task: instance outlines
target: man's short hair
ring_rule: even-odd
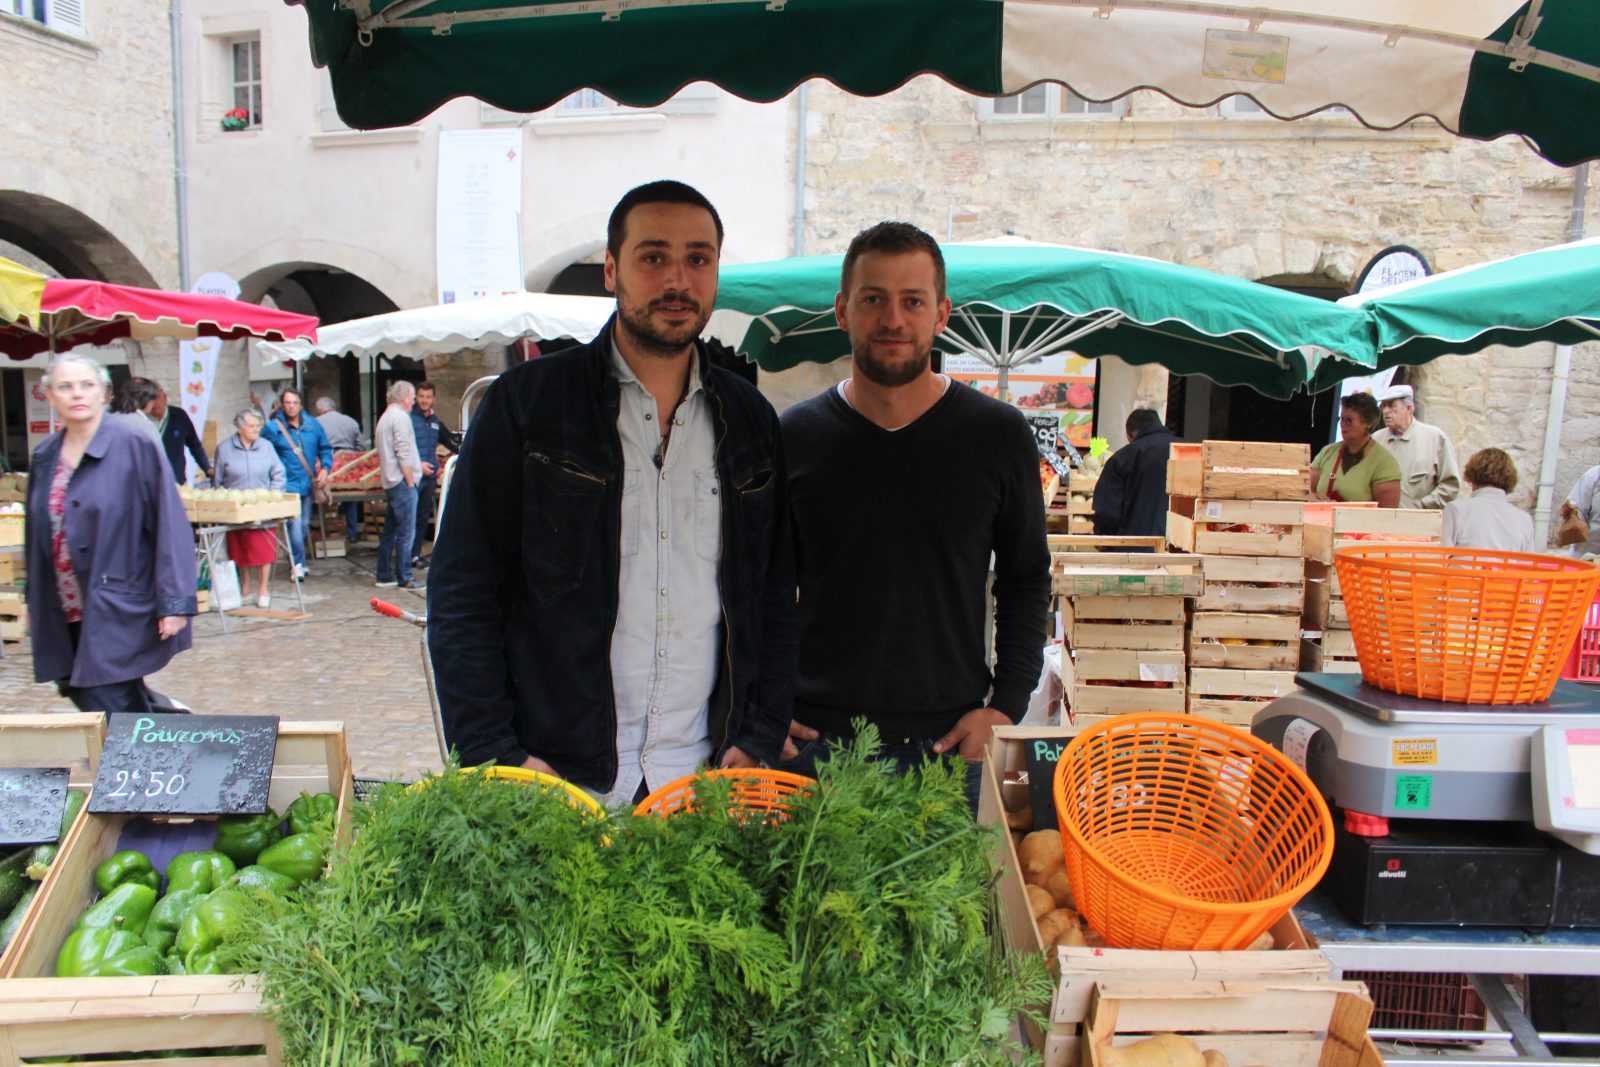
[[[159,398],[162,389],[153,381],[143,377],[132,377],[123,382],[116,391],[112,406],[114,411],[122,413],[133,413],[142,412],[145,407]]]
[[[937,242],[933,237],[910,223],[892,220],[879,223],[857,234],[852,240],[845,255],[841,269],[840,291],[849,294],[851,272],[856,262],[862,255],[870,253],[898,255],[920,252],[929,253],[935,268],[936,300],[942,301],[946,294],[946,271],[944,258]]]
[[[719,214],[709,200],[696,189],[682,182],[666,179],[634,187],[618,201],[609,218],[607,229],[607,250],[614,260],[620,258],[626,233],[627,216],[634,208],[654,204],[678,204],[701,208],[709,213],[714,224],[719,250],[724,239],[724,228]]]
[[[315,403],[316,410],[321,414],[338,410],[338,404],[330,397],[324,396],[318,398]]]
[[[386,392],[386,398],[389,403],[401,403],[415,394],[415,388],[411,382],[403,380],[398,380],[390,384]]]
[[[1164,428],[1164,424],[1160,416],[1155,410],[1147,408],[1135,408],[1127,417],[1125,424],[1125,430],[1127,437],[1131,440],[1149,431]]]
[[[416,383],[415,388],[418,392],[425,390],[431,391],[437,393],[436,387],[431,381],[425,380],[420,382]]]

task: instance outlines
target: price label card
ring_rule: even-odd
[[[279,721],[276,716],[236,716],[156,713],[111,715],[90,806],[90,812],[186,815],[255,814],[266,810]]]
[[[1069,739],[1059,738],[1046,739],[1034,738],[1027,740],[1025,752],[1029,781],[1030,804],[1036,829],[1056,828],[1058,824],[1053,788],[1053,782],[1057,764]]]
[[[1026,416],[1035,433],[1036,445],[1039,453],[1062,478],[1068,477],[1071,469],[1070,462],[1056,452],[1056,444],[1060,432],[1059,417],[1052,415],[1031,415]]]
[[[58,840],[68,787],[69,771],[65,768],[0,768],[0,847],[52,844]]]

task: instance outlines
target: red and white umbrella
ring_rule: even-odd
[[[64,351],[83,344],[103,345],[119,339],[147,340],[157,338],[190,340],[203,337],[233,339],[253,337],[276,341],[299,339],[316,341],[317,318],[212,295],[163,291],[77,279],[51,279],[46,282],[37,313],[27,308],[17,321],[0,324],[0,351],[19,361],[43,352]]]

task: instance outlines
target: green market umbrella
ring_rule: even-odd
[[[1388,289],[1344,297],[1339,303],[1366,315],[1372,324],[1379,368],[1425,363],[1444,354],[1475,352],[1491,345],[1518,346],[1541,342],[1575,344],[1600,339],[1600,238],[1560,245],[1431,276]]]
[[[1149,258],[1006,238],[991,242],[946,245],[947,289],[955,309],[935,348],[976,356],[999,370],[1002,390],[1008,371],[1064,350],[1089,358],[1114,355],[1134,364],[1158,363],[1179,374],[1201,374],[1224,385],[1247,385],[1268,396],[1289,398],[1329,363],[1342,365],[1336,376],[1369,373],[1373,364],[1366,316],[1338,304],[1240,279]],[[717,307],[751,317],[736,348],[766,370],[781,370],[806,362],[827,362],[850,353],[847,338],[834,322],[833,307],[843,256],[831,255],[722,267]],[[729,328],[725,314],[712,328]]]
[[[579,88],[593,88],[625,104],[652,107],[692,81],[711,81],[748,100],[775,101],[809,78],[824,78],[857,95],[882,95],[920,73],[932,73],[967,91],[986,96],[1010,95],[1042,81],[1060,82],[1082,98],[1099,102],[1151,87],[1188,106],[1208,106],[1231,94],[1248,94],[1276,117],[1298,118],[1338,104],[1371,127],[1388,129],[1427,116],[1462,136],[1483,139],[1521,133],[1550,161],[1568,166],[1600,154],[1600,16],[1594,0],[1303,0],[1275,5],[1173,0],[491,0],[285,0],[307,8],[313,62],[330,68],[338,113],[352,127],[368,129],[413,124],[455,96],[472,96],[516,113],[543,110]]]

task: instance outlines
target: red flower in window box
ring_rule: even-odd
[[[248,112],[240,107],[225,112],[221,122],[222,129],[226,131],[232,131],[245,129],[251,124]]]

